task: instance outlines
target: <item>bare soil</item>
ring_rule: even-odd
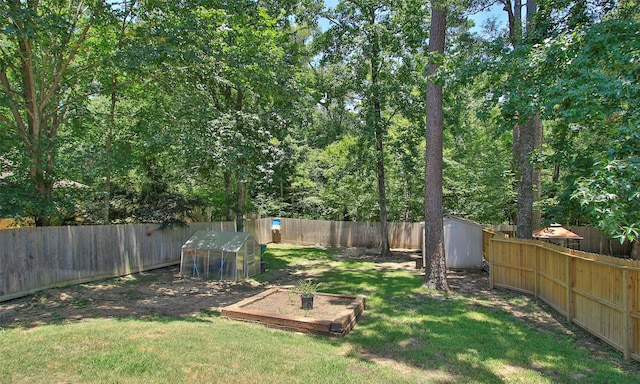
[[[260,311],[290,318],[309,318],[319,320],[326,320],[333,321],[345,312],[354,301],[354,298],[344,297],[336,297],[319,294],[315,295],[313,302],[313,309],[310,310],[302,308],[301,299],[297,293],[278,290],[278,291],[259,300],[253,301],[242,307],[249,310]]]
[[[21,327],[33,327],[53,323],[84,321],[97,318],[131,318],[142,319],[187,317],[219,311],[223,307],[233,304],[274,286],[290,286],[300,279],[300,272],[293,268],[272,273],[269,281],[259,282],[252,280],[242,282],[212,281],[179,275],[179,266],[172,266],[118,278],[42,291],[26,297],[0,303],[0,327],[14,328]],[[452,294],[469,299],[472,304],[492,309],[503,309],[513,313],[517,319],[542,332],[547,332],[576,339],[579,346],[602,358],[608,358],[612,364],[627,370],[640,372],[638,364],[625,362],[608,345],[571,324],[556,312],[543,303],[529,296],[500,289],[489,289],[488,273],[481,271],[448,271],[448,279]],[[414,251],[395,251],[392,259],[380,259],[377,249],[343,249],[338,257],[346,259],[359,259],[374,262],[378,269],[405,269],[424,276],[424,271],[417,270],[415,261],[421,256]]]

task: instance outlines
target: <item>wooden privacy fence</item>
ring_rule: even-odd
[[[629,260],[593,254],[564,248],[539,241],[493,237],[489,239],[490,281],[491,286],[511,289],[534,295],[565,316],[567,320],[578,325],[623,353],[626,359],[631,358],[640,361],[640,261]]]
[[[380,247],[381,241],[381,230],[379,222],[326,221],[284,218],[280,218],[280,234],[282,243],[308,245],[318,244],[327,246],[346,247]],[[390,247],[400,249],[422,249],[422,227],[420,223],[389,222],[388,226]],[[257,240],[262,243],[268,243],[272,241],[272,218],[258,219],[249,221],[246,225]]]
[[[182,245],[198,230],[206,229],[228,231],[235,231],[235,222],[220,222],[216,223],[191,223],[185,228],[156,230],[157,225],[151,224],[53,227],[26,228],[0,231],[0,301],[16,298],[50,287],[77,284],[104,278],[120,276],[179,263]]]
[[[217,222],[213,223],[190,223],[188,227],[156,231],[157,225],[148,224],[25,228],[0,231],[0,301],[5,301],[48,288],[83,283],[162,267],[179,263],[182,245],[197,231],[205,229],[227,231],[235,231],[235,222]],[[380,223],[335,222],[292,219],[281,219],[281,242],[296,244],[317,244],[348,247],[379,247],[380,241]],[[422,231],[419,223],[389,223],[390,247],[420,249],[422,242]],[[272,218],[246,221],[245,228],[260,243],[272,242]]]

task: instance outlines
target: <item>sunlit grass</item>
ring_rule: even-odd
[[[220,318],[217,313],[203,311],[191,318],[128,320],[100,319],[85,322],[54,324],[27,329],[20,328],[0,329],[0,383],[280,383],[418,383],[422,382],[507,383],[637,383],[638,363],[624,363],[620,358],[615,365],[576,346],[571,337],[533,330],[504,309],[478,304],[478,297],[471,300],[455,295],[436,295],[422,287],[422,279],[409,271],[382,269],[372,261],[344,260],[338,257],[339,250],[270,245],[267,251],[268,272],[256,277],[266,281],[280,273],[291,273],[295,276],[311,276],[322,283],[321,292],[367,295],[367,307],[364,315],[349,334],[339,339],[302,335]],[[525,303],[523,299],[515,295],[508,300]],[[634,366],[634,372],[625,371],[624,366]],[[126,284],[135,287],[134,280],[127,279]]]

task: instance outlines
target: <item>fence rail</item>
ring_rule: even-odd
[[[543,301],[566,317],[568,321],[573,322],[623,353],[626,359],[631,358],[640,361],[640,277],[640,261],[628,260],[573,250],[538,241],[496,237],[492,237],[485,231],[489,239],[490,281],[491,287],[501,287],[530,294]]]

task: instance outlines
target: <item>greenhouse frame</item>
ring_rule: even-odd
[[[196,232],[182,247],[180,269],[180,274],[184,276],[200,277],[207,279],[228,280],[235,281],[242,280],[257,274],[261,272],[260,257],[260,244],[247,232],[226,232],[202,230]]]

